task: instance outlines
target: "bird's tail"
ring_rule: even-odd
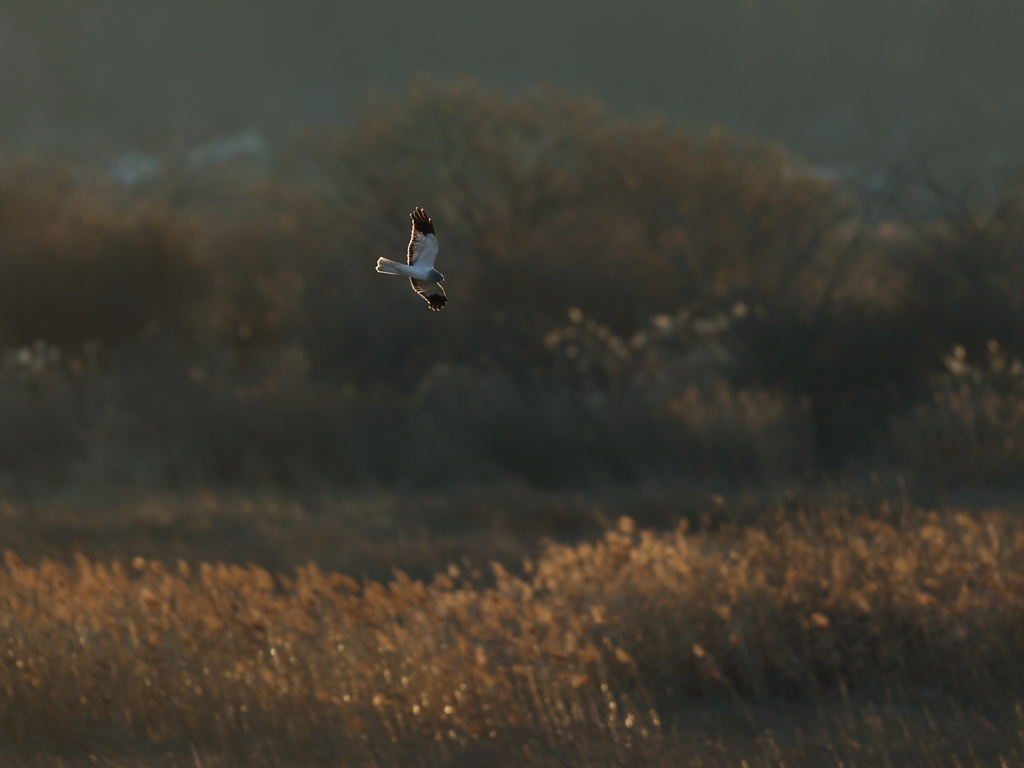
[[[407,265],[402,264],[382,257],[378,259],[376,267],[377,272],[388,274],[403,275],[407,274]]]

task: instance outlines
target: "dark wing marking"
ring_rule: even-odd
[[[407,252],[407,263],[411,265],[415,262],[428,236],[434,236],[436,244],[436,238],[434,229],[432,219],[428,217],[424,209],[417,207],[410,215],[412,223],[412,230]]]
[[[414,290],[426,300],[431,310],[439,310],[446,305],[447,301],[445,291],[439,283],[418,281],[410,277],[411,284]]]

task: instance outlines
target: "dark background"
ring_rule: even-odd
[[[180,142],[187,146],[252,127],[270,136],[289,132],[296,124],[351,119],[369,90],[396,91],[424,72],[443,79],[468,74],[492,86],[514,88],[547,82],[594,95],[625,116],[659,113],[690,124],[719,123],[730,129],[779,140],[815,162],[875,166],[926,150],[975,168],[1012,162],[1024,154],[1024,101],[1019,92],[1024,63],[1024,6],[1005,0],[758,0],[686,1],[477,3],[468,1],[347,3],[307,0],[257,3],[232,0],[139,3],[128,0],[54,1],[7,0],[0,11],[0,134],[4,150],[95,156]]]
[[[20,496],[78,487],[178,492],[227,487],[294,494],[312,487],[394,491],[514,483],[541,489],[784,486],[880,475],[912,478],[924,488],[1014,483],[1024,461],[1024,313],[1022,307],[1024,104],[1018,93],[1024,8],[996,2],[777,2],[661,3],[373,4],[354,6],[324,2],[32,3],[14,0],[0,15],[0,454],[0,491]],[[450,305],[432,314],[402,281],[373,273],[377,257],[402,258],[411,208],[423,205],[437,221]]]

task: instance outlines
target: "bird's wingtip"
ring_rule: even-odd
[[[413,224],[414,229],[425,234],[433,234],[433,228],[432,220],[423,208],[417,207],[410,214],[410,218]]]

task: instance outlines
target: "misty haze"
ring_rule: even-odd
[[[734,130],[778,140],[815,162],[879,164],[921,149],[951,151],[977,162],[1010,163],[1024,154],[1024,104],[1019,95],[1024,52],[1019,44],[1024,8],[998,0],[952,0],[770,3],[763,0],[724,0],[720,2],[549,3],[533,0],[500,6],[470,2],[341,4],[327,1],[140,3],[112,0],[82,5],[64,0],[45,3],[9,0],[0,13],[0,88],[4,105],[0,128],[7,152],[25,150],[89,157],[132,149],[155,149],[169,142],[198,143],[250,129],[285,137],[296,125],[353,119],[368,91],[403,89],[412,77],[469,75],[504,89],[550,82],[594,96],[625,115],[661,114],[688,124],[718,123]]]

